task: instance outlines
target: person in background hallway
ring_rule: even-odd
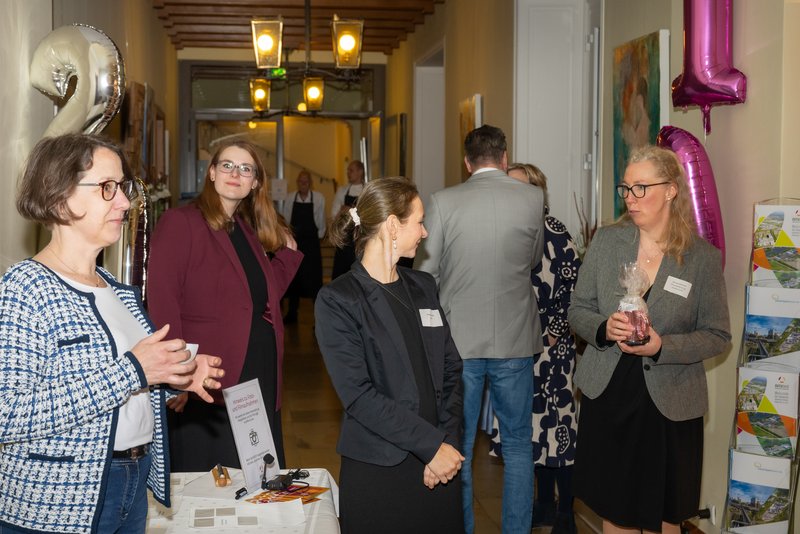
[[[9,534],[39,532],[139,534],[145,532],[148,503],[146,492],[148,486],[160,503],[170,506],[169,469],[166,435],[165,397],[174,395],[169,386],[192,391],[209,403],[212,398],[203,388],[219,389],[220,358],[200,354],[190,363],[186,344],[167,326],[155,332],[146,314],[136,288],[118,283],[107,270],[95,266],[99,252],[119,239],[135,189],[132,174],[120,147],[103,138],[79,133],[41,139],[31,152],[20,183],[16,207],[22,216],[51,230],[51,241],[37,254],[10,267],[0,281],[0,533]]]
[[[202,192],[192,204],[166,211],[159,220],[152,238],[148,282],[148,306],[156,325],[170,324],[174,332],[221,357],[226,371],[222,386],[227,387],[258,378],[276,450],[274,455],[281,465],[285,465],[280,417],[284,329],[280,309],[280,301],[303,259],[288,229],[281,224],[268,193],[269,178],[254,145],[238,140],[220,145],[210,161]],[[205,405],[183,395],[171,403],[170,437],[172,465],[176,471],[205,471],[218,463],[239,468],[239,461],[229,420],[221,395],[216,395],[214,405]]]
[[[499,422],[503,443],[504,470],[502,516],[502,533],[530,533],[533,495],[532,425],[531,420],[534,380],[532,355],[542,352],[542,336],[536,299],[530,277],[531,270],[542,261],[544,240],[544,210],[542,189],[521,183],[506,175],[507,157],[505,134],[499,128],[485,125],[470,132],[464,142],[466,167],[472,176],[464,183],[432,194],[427,211],[428,238],[416,257],[415,266],[432,274],[438,283],[442,304],[464,363],[464,464],[462,475],[465,532],[472,534],[474,527],[471,463],[485,381],[488,377],[491,402]]]
[[[342,533],[348,534],[463,533],[459,469],[464,459],[459,452],[462,414],[461,361],[437,297],[436,284],[429,274],[396,266],[400,256],[414,257],[419,242],[427,236],[423,222],[424,208],[414,185],[401,178],[382,178],[368,183],[360,195],[356,206],[340,214],[330,228],[330,238],[338,245],[353,234],[359,259],[350,271],[322,289],[315,304],[317,338],[327,368],[344,409],[344,413],[337,450],[341,456],[340,487]]]
[[[571,480],[577,430],[577,417],[572,380],[576,359],[576,342],[567,320],[567,313],[581,262],[571,237],[564,225],[548,213],[547,178],[539,168],[530,164],[512,164],[508,169],[508,175],[524,183],[534,185],[542,189],[545,199],[544,256],[541,263],[531,273],[531,279],[536,292],[545,351],[534,356],[535,391],[533,398],[533,452],[537,490],[532,519],[533,527],[553,526],[552,534],[574,534],[576,530],[574,518]],[[501,435],[494,433],[492,448],[500,456],[502,452]],[[559,498],[557,510],[555,498],[556,484]]]
[[[283,215],[290,225],[294,233],[298,248],[304,255],[298,271],[286,294],[288,301],[288,310],[284,320],[285,324],[296,323],[300,297],[305,297],[314,300],[322,284],[322,262],[320,242],[326,232],[325,215],[325,199],[323,195],[315,192],[311,189],[312,179],[310,173],[304,169],[297,175],[297,192],[290,194],[284,203]]]
[[[365,176],[365,167],[361,161],[352,160],[347,168],[348,184],[346,188],[341,188],[337,191],[331,206],[331,216],[334,220],[342,213],[355,206],[359,195],[364,186]],[[356,259],[355,246],[352,238],[344,240],[342,244],[336,247],[333,264],[332,279],[348,272]]]
[[[681,521],[696,515],[699,507],[703,450],[703,417],[708,405],[704,361],[729,349],[731,339],[727,299],[720,252],[696,233],[687,181],[682,166],[672,150],[646,145],[633,152],[617,192],[628,208],[616,223],[597,231],[585,256],[568,315],[570,325],[589,344],[576,368],[575,382],[583,392],[573,480],[575,495],[602,517],[604,533],[645,532],[679,533]],[[651,284],[645,295],[650,317],[649,342],[633,346],[624,342],[634,331],[625,314],[616,311],[624,291],[619,280],[621,264],[634,261],[646,272]]]

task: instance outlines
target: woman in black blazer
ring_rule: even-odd
[[[351,270],[321,290],[315,305],[317,337],[326,366],[345,411],[337,450],[342,457],[340,477],[341,526],[344,533],[464,532],[459,472],[463,458],[460,451],[462,408],[461,361],[438,300],[435,281],[429,274],[396,266],[399,257],[414,257],[419,242],[428,235],[423,224],[423,206],[415,186],[402,178],[385,178],[368,183],[354,208],[342,212],[333,223],[330,234],[335,243],[354,230],[358,258]]]

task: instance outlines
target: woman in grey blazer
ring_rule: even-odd
[[[585,257],[568,314],[570,324],[589,345],[577,366],[575,382],[583,392],[574,477],[575,494],[604,519],[604,533],[629,530],[678,533],[680,522],[696,515],[699,507],[703,441],[703,417],[708,405],[704,361],[727,350],[731,339],[726,293],[719,251],[696,234],[687,183],[681,164],[672,151],[648,145],[633,152],[618,193],[625,200],[627,211],[616,224],[598,231]],[[634,330],[624,315],[616,310],[624,292],[619,281],[619,269],[624,262],[637,262],[652,282],[645,296],[650,316],[649,342],[633,347],[624,342]]]
[[[317,339],[331,380],[343,405],[344,415],[337,450],[342,456],[340,476],[340,516],[343,533],[459,533],[464,531],[459,471],[464,457],[459,453],[462,417],[462,363],[438,299],[435,281],[430,274],[396,266],[400,257],[414,258],[419,242],[427,236],[423,223],[423,205],[413,184],[402,178],[383,178],[369,183],[360,194],[356,206],[340,213],[330,229],[331,240],[338,245],[352,232],[359,260],[344,274],[320,291],[315,306]]]

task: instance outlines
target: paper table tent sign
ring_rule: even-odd
[[[280,469],[268,418],[257,378],[249,381],[224,389],[223,394],[247,490],[251,492],[261,489],[261,482],[265,467],[267,480],[278,474]],[[274,459],[273,463],[265,465],[264,458],[269,453]]]

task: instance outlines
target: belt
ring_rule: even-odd
[[[142,444],[144,445],[135,446],[125,450],[121,451],[113,451],[112,458],[119,459],[129,459],[136,460],[148,454],[150,449],[150,444]]]

